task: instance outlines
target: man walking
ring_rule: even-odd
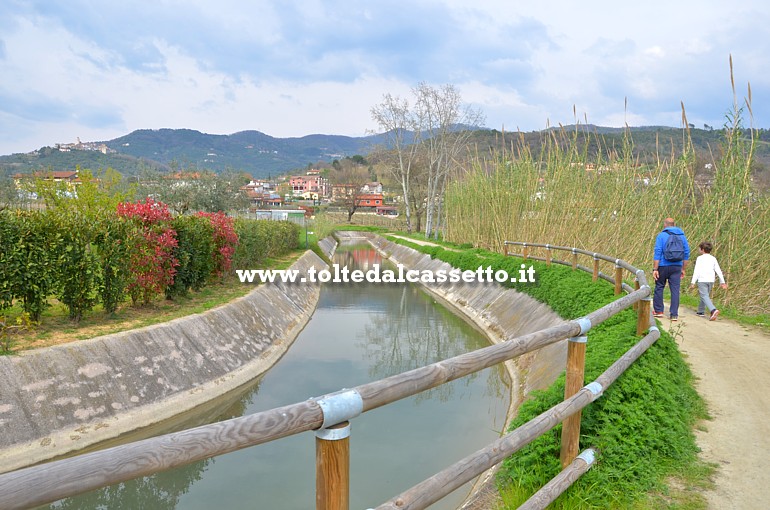
[[[655,286],[653,298],[653,316],[657,318],[664,317],[663,291],[668,282],[670,293],[670,321],[678,321],[681,279],[684,278],[686,266],[689,259],[690,251],[688,242],[682,229],[676,226],[675,221],[671,218],[665,218],[663,230],[657,235],[654,250],[653,277],[655,281]]]

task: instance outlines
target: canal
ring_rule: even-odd
[[[214,414],[192,416],[153,432],[157,434],[267,410],[377,380],[489,345],[484,336],[437,302],[417,285],[391,284],[328,284],[322,286],[319,304],[310,321],[284,357],[262,377],[234,396],[230,395]],[[373,508],[497,438],[503,429],[510,400],[507,376],[499,365],[410,398],[367,412],[351,421],[350,449],[351,453],[350,509]],[[252,508],[277,510],[311,509],[315,507],[315,435],[305,433],[106,488],[52,504],[46,508],[69,509],[231,509]],[[333,261],[350,269],[368,269],[373,264],[384,264],[377,252],[368,245],[341,244]],[[455,509],[468,496],[469,484],[430,508],[437,510]]]

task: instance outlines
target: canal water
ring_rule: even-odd
[[[174,423],[174,430],[267,410],[377,380],[489,345],[486,338],[415,285],[393,284],[324,284],[315,314],[284,357],[261,378],[233,398],[212,417],[194,416],[184,423]],[[499,437],[505,421],[510,398],[506,374],[499,365],[398,402],[365,413],[351,421],[350,450],[351,462],[350,509],[363,509],[375,507]],[[113,486],[55,503],[48,508],[69,509],[252,509],[291,510],[315,508],[315,434],[308,432]],[[377,253],[368,245],[340,245],[333,261],[350,269],[368,269],[373,264],[384,264]],[[470,483],[430,508],[437,510],[450,510],[460,505],[470,490]]]

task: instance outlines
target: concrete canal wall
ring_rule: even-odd
[[[424,288],[447,306],[463,315],[485,333],[492,343],[499,343],[564,322],[551,308],[527,295],[511,289],[507,289],[495,283],[473,283],[460,282],[424,285]],[[511,380],[511,400],[505,429],[515,415],[523,399],[532,391],[547,388],[566,367],[567,341],[563,340],[506,362],[505,368]],[[441,270],[448,272],[453,266],[412,249],[392,242],[373,234],[363,234],[380,253],[394,264],[401,264],[407,269],[436,271]],[[479,477],[467,499],[460,508],[466,510],[489,508],[498,497],[494,476],[499,466],[495,466]],[[345,239],[346,233],[337,233],[339,239]]]
[[[494,283],[448,283],[424,285],[429,292],[463,315],[484,332],[492,342],[499,343],[564,322],[551,308],[527,295]],[[546,388],[566,367],[566,340],[525,355],[507,364],[508,371],[513,379],[513,408],[517,407],[520,401],[533,390]],[[374,234],[355,233],[356,236],[364,236],[383,255],[395,264],[402,264],[405,268],[423,271],[451,270],[452,266],[410,248],[394,243]],[[347,233],[337,233],[341,240]]]
[[[248,383],[268,370],[283,355],[311,317],[319,298],[319,285],[271,283],[257,287],[247,295],[214,310],[157,325],[0,358],[0,472],[11,471],[81,449],[160,422],[203,405]],[[501,342],[557,323],[562,320],[549,308],[526,295],[493,284],[459,283],[430,286],[427,290],[483,330],[492,342]],[[547,386],[565,367],[566,341],[506,363],[514,383],[512,409],[530,391]],[[452,269],[446,264],[371,233],[338,233],[339,239],[366,240],[395,264],[418,270]],[[305,273],[312,265],[317,271],[327,266],[324,260],[308,251],[290,268]],[[338,244],[332,237],[319,242],[322,252],[331,259]]]
[[[271,367],[289,347],[310,318],[318,302],[320,290],[318,284],[292,284],[270,283],[261,285],[244,297],[207,312],[148,327],[0,358],[0,468],[0,472],[10,471],[80,449],[161,421],[205,403],[254,379]],[[305,272],[312,266],[319,270],[328,266],[315,254],[308,251],[290,268]],[[324,253],[333,253],[337,241],[323,240]]]

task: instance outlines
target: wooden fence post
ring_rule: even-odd
[[[593,267],[593,281],[597,281],[598,280],[599,266],[599,260],[595,253],[593,257],[594,262]]]
[[[350,469],[349,450],[350,423],[347,421],[316,431],[316,510],[349,510],[349,473]]]
[[[547,266],[551,266],[551,261],[552,257],[551,253],[551,249],[549,245],[546,245],[546,264]]]
[[[585,355],[587,343],[587,336],[583,335],[569,338],[567,360],[565,388],[565,399],[572,397],[584,386]],[[563,468],[569,465],[578,454],[579,448],[580,425],[582,412],[578,411],[564,420],[562,426],[561,450],[560,459]]]
[[[573,252],[572,265],[572,269],[573,271],[577,269],[577,259],[578,255],[575,249],[573,247],[572,254]]]
[[[623,275],[623,268],[619,265],[616,264],[615,269],[615,295],[619,295],[622,291]]]
[[[504,256],[508,257],[508,246],[507,242],[504,242]]]
[[[523,248],[523,259],[526,261],[528,259],[529,249],[526,243],[524,243]]]
[[[638,306],[637,331],[637,335],[641,335],[650,328],[650,315],[651,303],[652,299],[649,297],[638,302]]]
[[[635,290],[639,290],[640,289],[640,285],[638,277],[637,276],[634,280],[634,286]],[[639,302],[635,302],[633,306],[633,309],[638,312],[639,304]]]

